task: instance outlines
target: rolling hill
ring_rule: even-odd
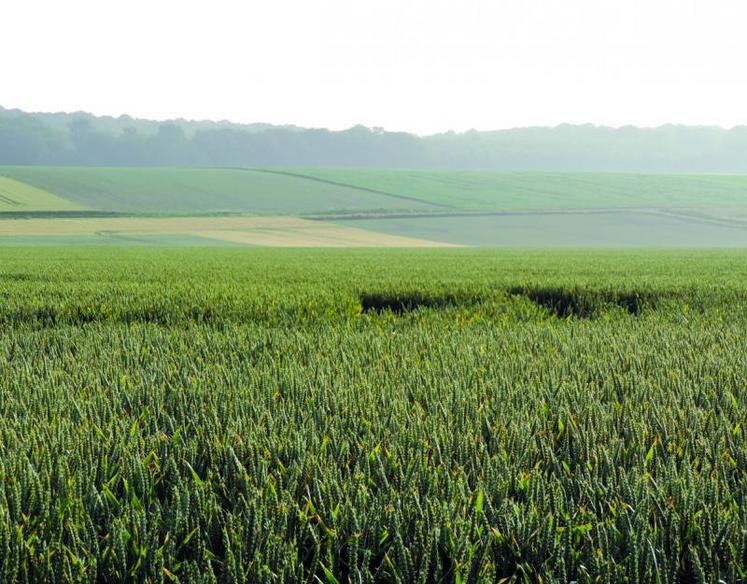
[[[29,210],[38,211],[66,211],[81,210],[85,207],[65,198],[17,180],[0,175],[0,213]]]
[[[747,175],[683,174],[644,174],[557,172],[448,171],[345,169],[293,169],[284,172],[294,175],[398,195],[406,195],[433,204],[461,210],[525,210],[669,207],[747,207]]]
[[[220,213],[285,214],[289,215],[355,211],[401,211],[435,209],[437,205],[412,199],[402,195],[376,192],[364,188],[336,185],[286,174],[256,170],[230,169],[190,169],[35,167],[0,167],[0,177],[5,177],[51,193],[69,202],[70,208],[86,208],[111,212],[195,214]],[[34,204],[13,210],[48,210]]]
[[[320,169],[223,169],[56,167],[0,167],[0,217],[38,220],[0,229],[0,242],[105,242],[109,244],[207,245],[223,244],[258,245],[459,245],[499,247],[747,247],[747,176],[467,171],[427,171]],[[278,223],[274,225],[206,226],[207,215],[252,215],[324,220],[322,225]],[[156,215],[167,223],[95,222],[111,215],[129,215],[141,221]],[[175,221],[182,216],[195,219],[189,228]],[[65,225],[51,225],[55,217]]]

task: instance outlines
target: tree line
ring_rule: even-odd
[[[747,126],[725,129],[715,127],[670,125],[653,128],[622,127],[614,128],[590,125],[566,125],[493,131],[448,132],[429,136],[422,136],[361,126],[339,131],[259,124],[244,125],[225,122],[194,122],[183,120],[159,122],[122,117],[96,117],[86,113],[63,114],[35,114],[0,108],[0,165],[19,165],[258,167],[284,167],[315,166],[527,170],[651,172],[747,172]]]

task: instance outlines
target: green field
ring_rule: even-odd
[[[52,211],[75,211],[84,209],[84,207],[64,198],[22,182],[9,178],[0,174],[0,216],[3,212]]]
[[[744,252],[654,251],[337,250],[4,248],[0,274],[0,581],[360,582],[738,582],[747,573],[747,260]]]
[[[282,170],[122,168],[12,167],[0,167],[0,177],[7,177],[68,200],[69,204],[97,210],[142,213],[183,213],[244,212],[275,214],[308,214],[353,211],[361,212],[412,211],[427,213],[462,211],[563,210],[664,208],[747,208],[747,175],[683,175],[467,171],[409,171],[353,169],[292,169]]]
[[[75,204],[98,210],[134,213],[161,213],[194,214],[233,212],[292,215],[350,211],[367,212],[392,210],[435,209],[433,205],[396,196],[375,193],[353,187],[332,185],[287,175],[258,171],[235,169],[192,169],[24,167],[0,167],[0,177],[4,176],[53,193]]]
[[[102,233],[94,234],[82,233],[78,235],[17,235],[0,237],[0,245],[10,247],[54,247],[85,246],[126,247],[134,246],[181,247],[242,247],[243,245],[226,241],[182,234],[157,233],[128,233]]]
[[[371,242],[394,237],[445,244],[486,247],[612,247],[696,247],[747,248],[747,176],[725,175],[681,175],[464,171],[407,171],[351,169],[223,169],[0,167],[0,218],[88,218],[92,221],[67,238],[46,237],[47,244],[84,242],[140,246],[147,238],[121,230],[114,239],[108,232],[94,237],[97,220],[119,215],[171,217],[202,217],[222,215],[278,216],[325,219],[340,228],[369,230]],[[0,245],[24,243],[26,237],[33,237],[36,244],[46,241],[31,222],[27,234],[0,224]],[[174,245],[216,245],[196,235],[197,227],[180,239],[169,235]],[[294,238],[272,241],[278,245],[294,245]],[[340,240],[333,238],[318,245],[338,245]],[[242,245],[240,236],[229,244]]]
[[[341,226],[353,226],[389,235],[402,235],[478,247],[582,247],[643,248],[696,247],[747,248],[747,221],[742,218],[706,216],[690,212],[675,213],[652,210],[611,210],[609,211],[508,213],[463,216],[419,216],[346,219],[338,218],[334,221]]]
[[[454,209],[489,210],[539,210],[661,207],[666,208],[695,207],[747,207],[747,175],[687,175],[549,172],[513,172],[448,170],[442,171],[423,170],[419,171],[350,169],[304,169],[286,171],[289,173],[393,194],[406,195]]]

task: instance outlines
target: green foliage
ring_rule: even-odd
[[[0,108],[0,164],[59,164],[84,166],[303,167],[314,166],[388,168],[460,168],[467,169],[656,172],[747,172],[747,127],[724,128],[668,125],[655,128],[612,128],[587,124],[489,131],[447,132],[430,136],[419,136],[358,125],[341,131],[260,124],[175,120],[165,122],[137,119],[124,115],[116,118],[82,113],[30,113]]]
[[[731,582],[745,578],[747,551],[746,325],[747,283],[743,253],[622,253],[582,252],[203,250],[14,248],[3,250],[0,285],[0,581],[361,582]],[[400,303],[364,311],[367,296]],[[584,309],[558,312],[548,297]],[[639,299],[639,309],[628,310],[629,298]]]

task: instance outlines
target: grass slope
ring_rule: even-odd
[[[342,185],[335,185],[272,172],[226,169],[75,168],[57,167],[1,167],[0,176],[8,177],[51,192],[70,201],[72,205],[82,205],[96,210],[155,213],[187,213],[242,212],[265,214],[302,214],[353,211],[372,211],[430,209],[432,205],[397,196],[393,196]]]
[[[30,189],[25,198],[39,200],[38,209],[73,209],[82,207],[105,211],[157,213],[183,213],[242,212],[265,214],[290,214],[400,212],[447,212],[451,210],[551,210],[566,209],[655,208],[746,209],[747,205],[747,176],[725,175],[656,175],[592,173],[462,171],[416,171],[348,169],[254,169],[75,168],[59,167],[0,167],[0,180],[15,179],[14,189]],[[52,202],[44,204],[41,193],[31,187],[45,191]],[[3,210],[20,210],[7,201]],[[0,182],[0,195],[5,195]]]
[[[390,236],[487,247],[747,247],[747,176],[717,175],[656,175],[575,173],[466,171],[409,171],[353,169],[217,169],[0,167],[0,214],[39,213],[75,214],[77,209],[91,209],[83,212],[206,215],[224,212],[269,215],[324,216],[347,228],[363,229]],[[289,242],[287,232],[275,240],[272,232],[258,242],[256,233],[233,232],[229,238],[235,243],[267,245],[269,241]],[[196,227],[184,241],[195,243]]]
[[[7,212],[65,211],[81,210],[85,207],[49,192],[4,176],[0,175],[0,213]]]
[[[735,175],[682,175],[534,172],[369,170],[365,169],[302,169],[288,172],[323,180],[400,195],[405,195],[435,204],[458,209],[487,210],[634,208],[639,207],[747,207],[747,176]]]

